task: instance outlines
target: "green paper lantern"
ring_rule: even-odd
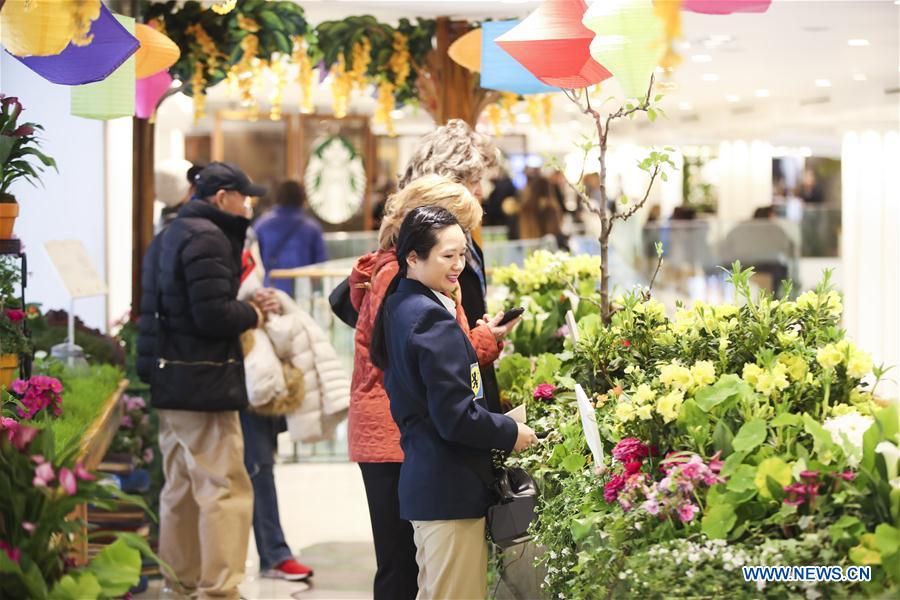
[[[98,82],[72,87],[71,92],[71,114],[79,117],[102,120],[133,116],[135,109],[135,59],[133,55],[105,79]],[[135,19],[118,15],[114,17],[133,35],[135,31]]]

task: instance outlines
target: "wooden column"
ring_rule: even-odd
[[[133,234],[132,257],[132,319],[139,317],[142,284],[141,273],[143,260],[148,247],[154,236],[153,217],[155,193],[154,184],[154,124],[149,120],[133,118]]]
[[[499,96],[497,92],[482,89],[479,85],[479,76],[453,61],[448,54],[448,49],[453,42],[471,29],[471,24],[463,21],[453,21],[448,17],[439,17],[437,21],[436,34],[436,48],[429,61],[429,66],[436,88],[437,96],[435,120],[438,124],[443,124],[451,119],[458,118],[474,127],[481,112],[489,103],[496,100]]]

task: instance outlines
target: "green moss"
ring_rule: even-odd
[[[64,387],[62,416],[51,420],[50,427],[54,433],[57,448],[61,448],[74,441],[80,441],[81,436],[89,429],[91,424],[99,417],[106,401],[117,388],[122,376],[120,369],[107,365],[96,365],[87,369],[65,370],[61,377]]]

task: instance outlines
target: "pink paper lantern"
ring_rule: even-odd
[[[583,88],[600,82],[612,76],[610,72],[592,58],[589,49],[595,34],[582,24],[582,18],[587,8],[585,0],[546,0],[519,24],[495,40],[497,44],[543,83],[560,88]]]
[[[138,118],[149,119],[154,113],[160,99],[166,92],[169,88],[173,80],[168,71],[163,70],[151,76],[136,80],[135,113]]]
[[[682,6],[683,10],[701,14],[720,15],[725,15],[735,13],[763,13],[767,11],[771,4],[771,0],[683,0]]]

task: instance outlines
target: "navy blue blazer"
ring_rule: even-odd
[[[487,411],[477,354],[454,317],[429,288],[415,280],[402,279],[396,292],[385,300],[385,328],[388,362],[384,380],[393,418],[401,431],[401,446],[405,454],[399,481],[400,517],[406,520],[446,520],[484,517],[491,500],[490,492],[472,467],[477,466],[482,473],[491,473],[491,449],[511,452],[517,438],[518,429],[514,419]]]

